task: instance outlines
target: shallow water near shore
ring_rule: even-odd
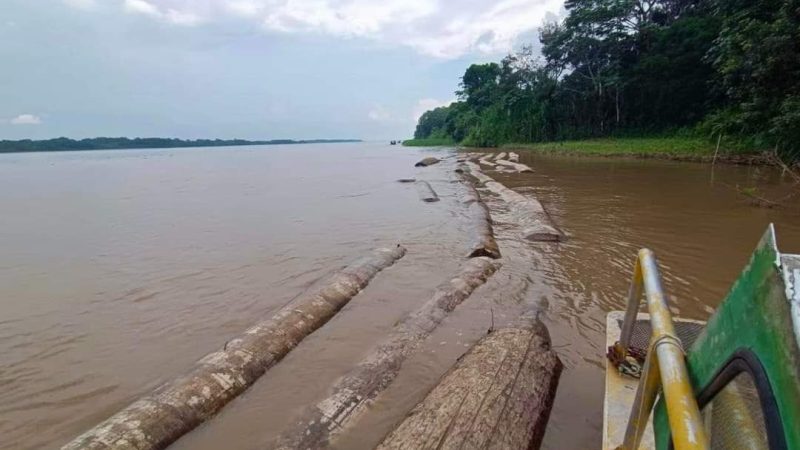
[[[156,386],[186,371],[194,362],[372,248],[403,243],[410,252],[395,265],[381,273],[330,322],[308,338],[218,416],[178,441],[172,448],[263,448],[305,407],[323,398],[334,381],[360,360],[404,315],[418,307],[461,266],[467,246],[467,223],[457,197],[462,193],[452,157],[427,169],[412,167],[423,155],[451,156],[453,149],[406,148],[373,143],[0,155],[0,249],[0,449],[52,448],[63,444]],[[522,310],[539,307],[565,367],[544,447],[553,449],[592,448],[601,444],[605,312],[622,308],[636,250],[646,245],[656,252],[674,309],[683,316],[704,319],[715,309],[770,221],[775,221],[782,250],[800,252],[800,210],[796,204],[780,209],[753,208],[734,188],[756,186],[766,195],[782,196],[789,181],[771,168],[667,162],[523,155],[521,161],[535,168],[533,174],[489,174],[523,194],[537,195],[569,240],[561,244],[521,243],[500,199],[488,196],[504,267],[464,302],[405,364],[397,380],[336,444],[338,448],[370,449],[418,402],[455,360],[491,326],[513,319]],[[408,176],[428,180],[442,201],[421,203],[414,186],[394,181]]]

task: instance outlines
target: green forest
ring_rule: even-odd
[[[138,149],[163,148],[210,147],[231,146],[292,144],[319,143],[357,142],[360,140],[350,139],[332,139],[298,140],[284,139],[253,141],[238,139],[231,140],[209,139],[186,140],[171,138],[141,138],[107,137],[91,138],[76,140],[63,137],[45,140],[0,140],[0,153],[91,150]]]
[[[415,130],[415,139],[458,143],[469,146],[496,146],[509,143],[531,143],[607,137],[632,137],[690,135],[725,144],[727,150],[746,152],[767,150],[776,152],[783,159],[797,162],[800,154],[800,0],[566,0],[567,15],[561,22],[542,25],[539,35],[540,46],[529,45],[503,58],[499,63],[474,64],[467,68],[456,92],[458,100],[448,106],[431,110],[422,115]]]

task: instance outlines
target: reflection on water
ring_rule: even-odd
[[[465,254],[467,230],[451,159],[430,168],[414,169],[412,164],[428,151],[374,144],[337,144],[260,147],[0,155],[0,404],[0,449],[56,447],[110,415],[144,392],[186,370],[193,362],[353,259],[374,247],[402,243],[410,249],[406,258],[382,273],[327,325],[307,339],[217,417],[177,442],[174,448],[258,448],[286,426],[298,411],[323,397],[334,380],[354,365],[398,320],[427,300],[437,285],[456,271]],[[547,448],[591,448],[600,444],[603,376],[602,365],[605,311],[622,308],[635,251],[645,245],[656,251],[675,310],[684,316],[703,319],[712,311],[742,267],[768,222],[776,222],[781,247],[800,251],[800,219],[797,208],[766,210],[747,205],[733,187],[757,185],[767,195],[785,188],[778,174],[766,168],[718,166],[711,175],[710,166],[667,162],[522,156],[523,162],[535,168],[534,174],[496,176],[521,192],[538,195],[569,239],[563,244],[521,243],[500,200],[489,197],[504,268],[455,311],[404,366],[398,378],[363,419],[336,444],[341,448],[370,448],[427,392],[446,369],[494,323],[500,325],[530,306],[541,308],[565,368],[545,444]],[[428,180],[443,200],[433,204],[420,203],[413,186],[394,182],[410,176]]]

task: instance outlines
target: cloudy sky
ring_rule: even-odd
[[[1,0],[0,11],[0,139],[112,136],[156,136],[190,138],[355,138],[374,139],[405,138],[412,134],[416,118],[424,110],[453,100],[459,77],[470,63],[497,60],[510,50],[536,40],[536,29],[544,22],[561,14],[561,0]]]

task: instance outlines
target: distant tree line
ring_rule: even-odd
[[[297,140],[284,139],[253,141],[237,139],[232,140],[208,139],[187,140],[170,138],[128,138],[120,137],[116,138],[106,137],[93,138],[77,140],[62,137],[48,140],[0,140],[0,153],[23,152],[51,151],[97,150],[120,149],[173,148],[186,147],[206,147],[229,146],[319,143],[358,142],[360,140],[348,139],[331,139]]]
[[[510,142],[532,142],[623,135],[646,135],[688,130],[748,148],[773,149],[795,161],[800,150],[800,0],[566,0],[567,17],[561,22],[547,24],[540,29],[541,58],[528,46],[496,63],[470,65],[461,79],[457,102],[424,113],[419,121],[414,138],[451,138],[466,145],[493,146]]]

